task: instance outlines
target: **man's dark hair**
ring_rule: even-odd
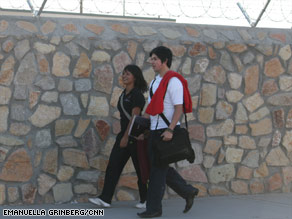
[[[162,63],[166,61],[167,59],[167,64],[168,68],[170,68],[172,63],[172,53],[170,49],[166,47],[162,46],[160,46],[155,48],[150,52],[150,56],[151,58],[152,54],[154,54],[160,59]]]

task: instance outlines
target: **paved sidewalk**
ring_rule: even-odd
[[[179,198],[176,198],[163,201],[163,214],[161,218],[173,218],[177,219],[183,218],[196,219],[292,219],[292,193],[286,194],[269,194],[257,195],[235,196],[206,197],[196,198],[192,209],[186,214],[182,213],[185,203],[185,201]],[[58,219],[65,218],[63,219],[76,218],[95,218],[97,217],[83,216],[74,217],[72,216],[60,216],[56,217],[47,215],[50,209],[89,209],[93,210],[97,207],[90,203],[83,203],[79,204],[70,204],[48,205],[13,206],[0,206],[0,218],[12,218],[7,216],[3,216],[3,210],[8,208],[13,209],[45,209],[46,213],[46,216],[40,217],[12,217],[15,218],[54,218]],[[137,213],[143,211],[133,207],[136,202],[131,201],[113,202],[111,208],[104,209],[104,216],[99,218],[121,219],[138,218]]]

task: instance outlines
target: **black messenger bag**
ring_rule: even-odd
[[[156,140],[154,143],[153,147],[155,152],[155,164],[158,166],[163,166],[186,159],[187,160],[191,163],[193,163],[195,159],[195,153],[193,149],[189,138],[188,127],[187,123],[186,114],[185,113],[185,118],[186,128],[178,127],[175,128],[173,134],[173,138],[169,141],[163,141],[162,138]],[[169,126],[169,122],[162,112],[160,115],[167,125]]]

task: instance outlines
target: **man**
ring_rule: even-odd
[[[185,213],[189,211],[193,204],[193,200],[198,193],[198,189],[188,185],[184,179],[180,176],[174,168],[168,166],[156,166],[154,161],[155,159],[155,152],[152,147],[152,142],[159,137],[166,141],[172,140],[173,134],[173,130],[180,125],[179,120],[183,112],[183,102],[185,105],[186,112],[192,112],[192,107],[191,98],[187,86],[186,80],[176,72],[170,71],[170,67],[172,62],[172,54],[171,50],[163,46],[159,46],[150,52],[150,60],[153,70],[158,74],[150,85],[150,94],[148,100],[149,104],[146,110],[145,117],[150,118],[151,123],[149,141],[149,154],[151,166],[150,179],[148,189],[147,198],[146,211],[137,214],[142,218],[147,218],[160,217],[162,214],[162,201],[166,184],[187,201],[183,212]],[[166,124],[159,114],[162,112],[170,123],[169,126]]]

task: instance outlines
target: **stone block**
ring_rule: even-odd
[[[72,184],[70,183],[57,183],[53,188],[53,193],[54,199],[56,203],[64,203],[70,201],[73,197]]]

